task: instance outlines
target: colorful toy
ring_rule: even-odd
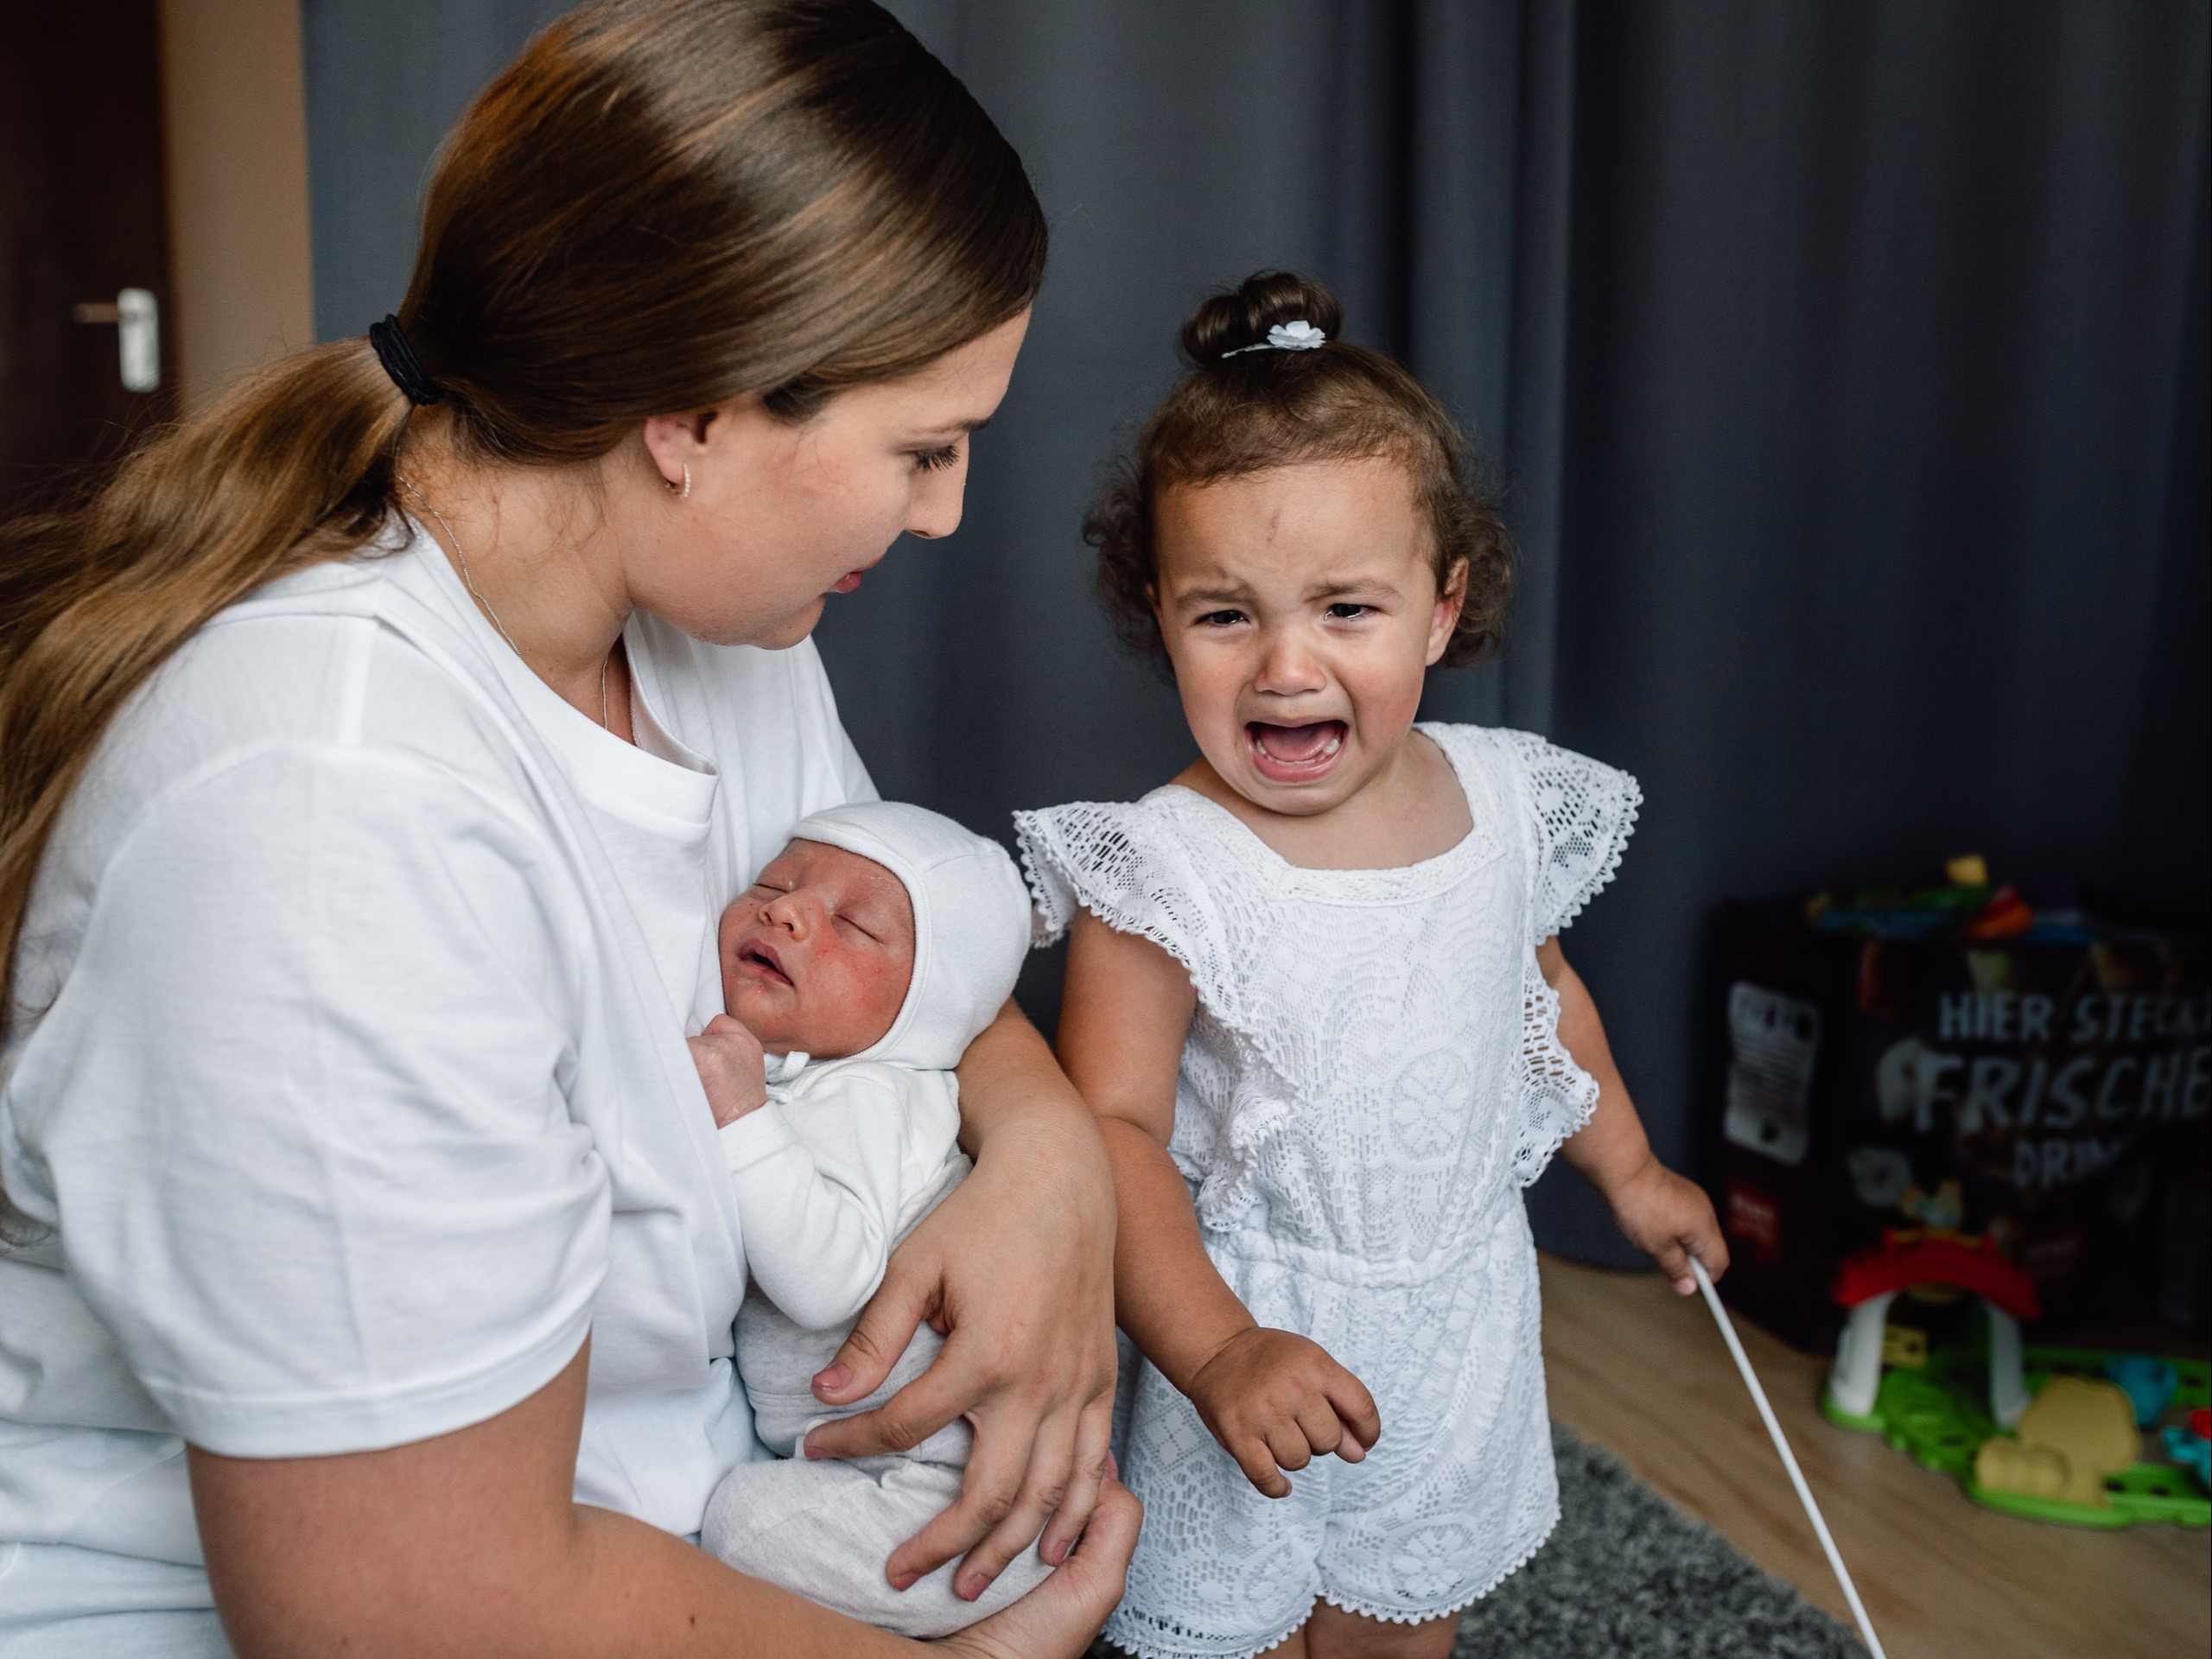
[[[2105,1374],[2126,1393],[2132,1403],[2136,1425],[2144,1428],[2155,1426],[2177,1390],[2177,1376],[2171,1363],[2146,1355],[2117,1355],[2106,1361]]]
[[[1887,1230],[1880,1244],[1846,1260],[1832,1293],[1839,1304],[1850,1311],[1824,1407],[1830,1417],[1850,1427],[1877,1428],[1873,1415],[1882,1376],[1886,1314],[1899,1291],[1919,1285],[1947,1285],[1981,1297],[1990,1331],[1988,1412],[1996,1423],[2008,1428],[2017,1426],[2031,1401],[2022,1375],[2018,1320],[2037,1317],[2039,1309],[2032,1281],[1999,1253],[1988,1237],[1972,1242],[1955,1234]]]
[[[2204,1471],[2212,1439],[2202,1433],[2212,1394],[2212,1368],[2202,1362],[2021,1345],[2018,1319],[2037,1315],[2033,1286],[1985,1239],[1891,1230],[1878,1245],[1847,1260],[1834,1287],[1837,1301],[1851,1311],[1821,1408],[1840,1426],[1881,1433],[1892,1446],[1961,1482],[1969,1497],[1984,1506],[2035,1519],[2104,1529],[2159,1521],[2199,1529],[2212,1524]],[[1980,1297],[1980,1318],[1958,1334],[1939,1338],[1886,1322],[1897,1294],[1929,1283]],[[2159,1441],[2172,1463],[2145,1462],[2138,1422],[2165,1414],[2192,1413],[2191,1427],[2167,1426]]]
[[[2020,1418],[2017,1437],[1993,1436],[1981,1444],[1974,1459],[1974,1482],[1986,1493],[2054,1501],[2064,1504],[2110,1509],[2106,1481],[2133,1466],[2141,1448],[2136,1427],[2134,1403],[2124,1390],[2112,1383],[2059,1376],[2046,1385]]]
[[[2185,1426],[2169,1426],[2163,1430],[2163,1440],[2169,1456],[2177,1463],[2193,1471],[2200,1484],[2212,1489],[2212,1410],[2201,1408],[2190,1413]]]

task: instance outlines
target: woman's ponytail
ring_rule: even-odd
[[[353,551],[384,522],[392,453],[409,406],[361,340],[350,340],[291,356],[246,379],[194,421],[166,429],[130,457],[104,489],[82,505],[0,524],[0,1007],[13,1024],[14,949],[46,842],[99,738],[122,706],[177,648],[210,618],[288,570]]]
[[[441,437],[463,462],[519,467],[585,464],[613,449],[645,419],[757,394],[779,418],[803,421],[844,388],[908,375],[1022,311],[1041,285],[1046,226],[1019,158],[963,86],[893,17],[870,0],[596,0],[551,22],[475,101],[447,139],[427,188],[414,274],[397,323],[404,362],[390,372],[366,340],[341,340],[280,361],[134,454],[98,496],[73,509],[0,524],[0,1034],[16,1026],[15,957],[43,852],[104,732],[165,660],[214,615],[285,572],[355,551],[388,524],[411,403],[393,377],[435,379]]]
[[[288,570],[353,552],[383,525],[393,453],[409,405],[359,339],[298,353],[251,376],[194,421],[163,430],[127,459],[103,490],[79,505],[0,523],[0,1033],[29,1012],[14,1001],[16,947],[45,849],[101,736],[123,707],[188,637],[216,614]],[[0,1192],[0,1243],[19,1230],[16,1213]]]

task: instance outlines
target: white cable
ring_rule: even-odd
[[[1872,1659],[1887,1659],[1850,1575],[1729,1318],[1703,1265],[1693,1256],[1690,1262],[1694,1277],[1793,1485],[1831,1568],[1841,1587]]]

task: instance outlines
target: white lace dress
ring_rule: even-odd
[[[1079,908],[1163,945],[1190,969],[1199,999],[1182,1058],[1170,1153],[1191,1185],[1210,1256],[1258,1321],[1311,1336],[1369,1386],[1380,1407],[1382,1438],[1362,1464],[1317,1459],[1281,1501],[1260,1497],[1180,1395],[1147,1363],[1127,1378],[1121,1473],[1146,1504],[1145,1529],[1107,1639],[1147,1659],[1254,1655],[1278,1643],[1306,1619],[1315,1597],[1367,1616],[1407,1623],[1437,1617],[1481,1598],[1541,1545],[1558,1516],[1541,1363],[1537,1275],[1521,1194],[1595,1104],[1596,1087],[1557,1041],[1558,1003],[1534,956],[1612,877],[1641,799],[1633,779],[1524,733],[1424,723],[1457,771],[1474,822],[1469,836],[1441,856],[1398,869],[1317,870],[1289,866],[1224,808],[1173,785],[1132,804],[1076,804],[1015,816],[1027,866],[1047,929],[1057,937]]]

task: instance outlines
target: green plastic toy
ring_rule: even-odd
[[[2104,1479],[2108,1508],[1986,1488],[1974,1478],[1977,1455],[1985,1441],[2004,1432],[1990,1415],[1986,1338],[1932,1344],[1920,1367],[1885,1369],[1871,1412],[1854,1415],[1836,1405],[1832,1389],[1823,1391],[1823,1414],[1844,1427],[1881,1433],[1891,1446],[1960,1482],[1970,1498],[1991,1509],[2044,1521],[2106,1529],[2159,1521],[2196,1529],[2212,1525],[2212,1501],[2179,1465],[2141,1461]],[[2021,1353],[2028,1393],[2035,1396],[2056,1376],[2102,1380],[2112,1354],[2103,1351],[2027,1346]],[[2212,1401],[2212,1367],[2202,1362],[2173,1359],[2176,1387],[2167,1412],[2183,1414]]]
[[[1892,1446],[1959,1482],[1972,1499],[1991,1509],[2044,1521],[2107,1529],[2158,1521],[2198,1529],[2212,1525],[2212,1503],[2185,1466],[2144,1460],[2144,1428],[2161,1452],[2160,1419],[2182,1422],[2212,1397],[2212,1368],[2207,1363],[2023,1344],[2020,1324],[2040,1314],[2034,1284],[1985,1236],[1969,1236],[1948,1227],[1885,1230],[1880,1241],[1845,1259],[1831,1292],[1848,1316],[1821,1404],[1824,1414],[1842,1427],[1883,1434]],[[1972,1296],[1979,1316],[1932,1341],[1927,1332],[1887,1322],[1897,1297],[1904,1294],[1955,1304]]]

